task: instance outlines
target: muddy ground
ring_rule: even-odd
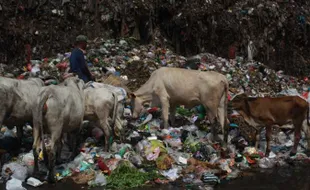
[[[235,180],[223,181],[213,189],[218,190],[249,190],[247,189],[256,190],[310,190],[310,166],[298,165],[300,166],[294,166],[271,169],[256,169],[244,172],[244,176]],[[45,190],[52,189],[65,190],[70,189],[81,190],[88,189],[88,187],[75,184],[72,180],[65,180],[67,181],[59,182],[54,185],[46,185],[37,188],[31,187],[25,184],[23,186],[28,190]],[[179,183],[173,183],[175,184],[163,185],[158,185],[136,188],[134,189],[141,190],[179,190],[188,189],[197,190],[201,188],[190,185]],[[5,190],[5,184],[0,184],[0,190]],[[93,190],[100,190],[104,187],[99,187],[97,188],[93,188]]]

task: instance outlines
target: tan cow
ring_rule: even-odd
[[[171,124],[174,125],[176,109],[177,105],[183,105],[188,108],[191,108],[201,104],[207,109],[208,117],[212,123],[216,120],[220,122],[223,134],[224,134],[224,141],[227,142],[227,130],[223,129],[227,127],[227,104],[228,82],[225,76],[219,73],[211,71],[204,72],[200,71],[175,68],[162,67],[152,73],[148,81],[138,89],[138,90],[131,94],[132,107],[133,113],[133,118],[137,118],[142,111],[144,103],[152,102],[152,105],[156,105],[161,104],[162,110],[162,115],[164,122],[164,127],[168,128],[168,116],[170,111]],[[214,126],[213,128],[213,137],[216,137]]]
[[[307,119],[307,124],[309,125],[308,117],[309,113],[309,105],[307,101],[298,96],[287,96],[274,98],[268,97],[257,97],[259,98],[248,97],[243,93],[234,97],[231,101],[232,108],[239,112],[240,114],[250,126],[254,127],[257,130],[255,147],[258,148],[259,134],[262,127],[266,127],[266,142],[267,140],[266,156],[268,156],[270,152],[271,126],[282,126],[289,123],[293,123],[294,127],[295,136],[294,141],[294,145],[290,155],[295,155],[297,151],[297,147],[299,143],[301,136],[301,131],[304,119]],[[310,150],[310,139],[308,136],[308,151]],[[305,131],[307,135],[309,136],[309,133]]]

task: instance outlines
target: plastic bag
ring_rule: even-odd
[[[34,157],[32,152],[25,154],[22,158],[22,160],[23,164],[27,166],[28,170],[28,172],[29,174],[33,172],[34,166]]]
[[[178,178],[179,178],[179,175],[176,173],[178,173],[178,169],[176,168],[172,168],[174,169],[171,169],[167,171],[163,171],[162,174],[164,176],[168,178],[169,180],[174,181]]]
[[[18,179],[13,178],[7,182],[6,185],[6,190],[25,190],[27,189],[22,186],[22,181]]]
[[[262,168],[266,169],[267,168],[273,168],[275,165],[275,161],[272,159],[265,157],[259,160],[259,167]]]
[[[8,163],[10,164],[5,164],[2,169],[2,175],[3,177],[8,179],[10,176],[11,174],[13,178],[23,181],[27,178],[27,167],[21,165],[17,163]]]
[[[97,174],[95,180],[92,181],[88,183],[88,185],[93,186],[105,186],[107,183],[106,177],[101,172]]]

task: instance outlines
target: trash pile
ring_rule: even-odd
[[[73,160],[55,167],[57,180],[61,181],[66,178],[71,178],[76,184],[86,184],[93,187],[98,186],[106,186],[113,189],[120,189],[131,188],[154,183],[165,184],[174,181],[179,181],[196,185],[216,185],[222,181],[237,178],[242,174],[242,170],[254,167],[269,168],[286,165],[286,160],[291,159],[307,163],[309,159],[303,152],[307,146],[304,133],[296,156],[289,158],[289,151],[293,144],[293,135],[277,130],[273,130],[272,152],[268,158],[264,156],[266,144],[265,131],[261,131],[260,149],[253,148],[253,132],[238,115],[232,112],[230,116],[231,120],[229,136],[229,155],[221,155],[221,145],[211,141],[210,124],[203,121],[206,111],[201,105],[189,110],[181,106],[177,110],[176,122],[178,127],[161,130],[161,109],[156,107],[148,108],[137,121],[128,123],[126,141],[121,143],[117,141],[112,142],[110,152],[105,152],[95,136],[86,139],[80,150],[80,154]],[[103,66],[114,76],[121,78],[128,86],[130,90],[135,90],[145,82],[153,71],[162,66],[192,69],[199,69],[205,71],[213,70],[225,74],[230,83],[230,98],[244,89],[253,96],[289,94],[300,94],[307,90],[308,78],[299,79],[285,75],[280,71],[276,72],[258,62],[245,60],[241,57],[229,60],[206,53],[187,58],[177,55],[170,50],[151,45],[137,45],[133,39],[105,40],[97,39],[91,43],[86,57],[90,68],[99,82],[106,73],[102,70]],[[68,59],[70,53],[59,53],[56,57],[39,60],[32,60],[30,64],[25,67],[23,73],[10,73],[4,67],[2,75],[22,78],[33,76],[44,78],[46,85],[56,84],[61,80],[69,64]],[[39,180],[31,177],[34,163],[32,151],[24,153],[13,159],[2,167],[2,178],[10,179],[6,184],[8,189],[13,189],[17,186],[22,189],[20,181],[33,186],[38,186],[44,184]],[[130,115],[130,109],[125,108],[126,114]],[[27,133],[26,138],[31,137],[31,133]],[[98,130],[94,133],[103,133]]]
[[[78,2],[69,0],[59,1],[52,0],[48,3],[44,1],[33,1],[11,2],[4,1],[0,3],[0,10],[2,17],[0,24],[3,34],[0,38],[0,47],[7,47],[0,50],[0,62],[15,65],[24,64],[26,58],[29,54],[35,59],[42,56],[49,56],[65,50],[71,47],[74,39],[80,32],[91,38],[104,35],[111,38],[126,37],[133,37],[149,44],[159,30],[166,39],[179,54],[186,55],[192,55],[202,52],[208,52],[225,57],[229,57],[228,52],[234,52],[240,56],[246,56],[248,48],[254,49],[251,57],[275,68],[283,68],[292,75],[306,74],[310,71],[308,66],[309,58],[309,45],[308,41],[309,31],[309,2],[305,0],[293,1],[258,0],[202,1],[169,1],[163,0],[153,1],[149,0],[137,1],[130,0],[118,1],[113,0],[98,3],[79,0]]]

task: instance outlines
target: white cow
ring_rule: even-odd
[[[0,126],[3,124],[7,126],[11,130],[15,125],[17,128],[17,133],[19,138],[23,137],[22,136],[22,130],[23,125],[27,122],[32,123],[32,110],[38,95],[40,88],[44,86],[44,82],[38,78],[31,78],[27,80],[20,80],[3,77],[0,77],[0,88],[2,92],[0,95],[0,107],[1,105],[0,114]]]
[[[114,130],[116,135],[122,138],[123,124],[120,117],[121,117],[123,109],[123,105],[119,101],[118,95],[112,90],[102,87],[97,88],[89,87],[84,90],[85,96],[85,112],[84,119],[87,120],[98,121],[100,128],[104,131],[105,139],[105,151],[109,151],[109,138],[111,135],[111,128],[108,120],[109,116],[112,118],[112,123],[111,125]]]
[[[133,113],[133,118],[137,118],[142,110],[143,108],[143,103],[152,102],[152,105],[156,105],[161,104],[162,108],[162,114],[164,122],[164,127],[168,128],[168,121],[169,109],[170,111],[171,123],[174,124],[176,108],[179,104],[189,108],[202,104],[208,112],[208,117],[212,123],[216,118],[220,122],[224,136],[224,140],[227,144],[227,130],[223,129],[227,126],[227,107],[228,101],[227,97],[228,91],[228,82],[225,76],[219,73],[211,71],[203,72],[201,71],[176,68],[163,67],[153,72],[149,80],[136,91],[131,94],[132,107]],[[213,136],[215,136],[215,130],[213,126]]]
[[[55,156],[59,156],[62,146],[61,140],[64,133],[79,132],[83,119],[85,109],[84,104],[84,82],[76,77],[70,77],[64,81],[63,85],[53,85],[41,88],[39,95],[37,98],[37,104],[33,111],[33,138],[34,136],[33,151],[35,164],[34,169],[34,173],[38,172],[38,153],[44,133],[49,133],[51,136],[50,150],[48,154],[48,165],[49,173],[48,178],[49,182],[55,182],[55,173],[54,169],[55,163]],[[42,143],[45,160],[47,155],[45,143]]]

